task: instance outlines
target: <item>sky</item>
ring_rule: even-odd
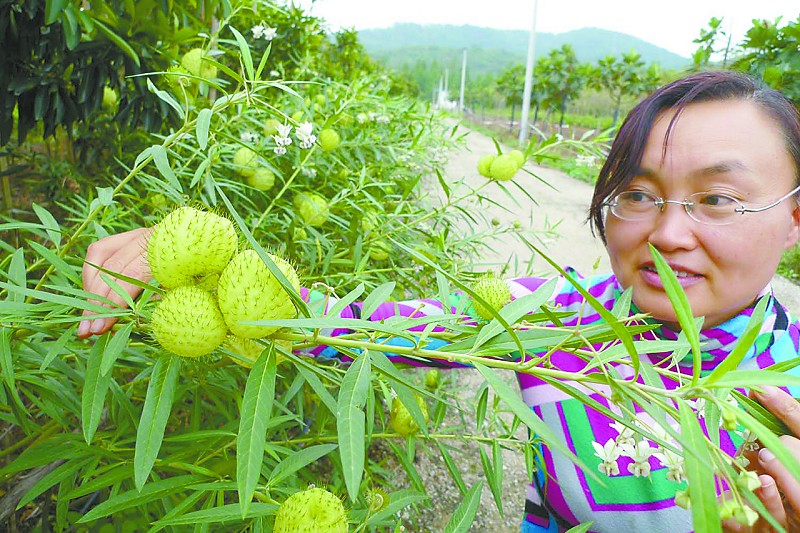
[[[409,22],[421,24],[439,24],[470,25],[499,29],[530,30],[534,26],[537,32],[560,33],[586,27],[595,27],[629,34],[688,58],[698,47],[693,41],[708,24],[711,17],[723,18],[723,28],[732,35],[732,43],[737,44],[753,24],[752,19],[766,19],[772,21],[779,16],[783,16],[780,26],[797,21],[800,14],[800,1],[793,0],[636,0],[388,0],[294,0],[294,4],[302,7],[309,14],[325,20],[330,29],[351,28],[357,30],[389,27],[396,22]]]

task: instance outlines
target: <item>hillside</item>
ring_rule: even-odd
[[[496,74],[513,64],[524,63],[527,55],[529,32],[521,30],[499,30],[466,25],[462,26],[446,25],[422,25],[410,23],[399,23],[388,28],[362,30],[358,32],[360,41],[370,55],[390,68],[396,68],[421,62],[428,64],[437,63],[441,65],[460,65],[463,50],[467,49],[471,74]],[[656,62],[666,69],[679,69],[686,66],[690,60],[640,39],[626,34],[595,28],[585,28],[558,34],[538,32],[536,36],[536,56],[541,57],[564,44],[572,45],[580,61],[593,62],[608,55],[618,56],[633,49],[639,52],[646,63]]]

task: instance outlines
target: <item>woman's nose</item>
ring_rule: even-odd
[[[700,223],[691,218],[682,204],[670,202],[664,205],[662,210],[652,222],[653,226],[648,241],[661,251],[670,251],[683,249],[690,250],[697,246],[697,240],[695,232]]]

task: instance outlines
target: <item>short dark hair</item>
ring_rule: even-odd
[[[605,244],[604,203],[629,184],[640,165],[648,138],[657,117],[664,110],[671,109],[675,111],[667,130],[667,137],[664,141],[664,151],[671,130],[682,111],[690,104],[700,102],[734,100],[746,100],[754,102],[770,115],[781,128],[788,151],[795,163],[796,178],[800,183],[800,114],[792,102],[779,92],[766,86],[763,82],[740,72],[726,71],[710,71],[691,74],[662,86],[636,105],[627,115],[616,136],[596,182],[588,217],[593,234],[599,235]]]

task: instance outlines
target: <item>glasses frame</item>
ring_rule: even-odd
[[[731,220],[716,224],[710,222],[699,220],[693,216],[692,212],[695,202],[689,201],[690,198],[699,194],[708,194],[705,192],[699,192],[693,194],[681,201],[675,200],[668,200],[654,194],[645,192],[644,194],[651,196],[655,199],[654,204],[658,209],[659,213],[663,213],[667,204],[674,204],[683,206],[684,210],[691,219],[699,223],[707,225],[717,225],[719,226],[733,224],[737,219],[732,218]],[[752,213],[763,212],[776,206],[796,193],[800,192],[800,184],[791,191],[780,198],[764,206],[753,208],[748,208],[741,202],[727,195],[721,194],[719,195],[730,199],[740,205],[733,210],[742,215],[749,212]],[[629,218],[623,217],[614,212],[614,208],[618,205],[618,200],[619,196],[631,191],[624,191],[614,195],[611,199],[607,200],[603,205],[609,208],[609,212],[621,220],[630,221],[639,221],[648,220],[649,217],[643,218]]]

